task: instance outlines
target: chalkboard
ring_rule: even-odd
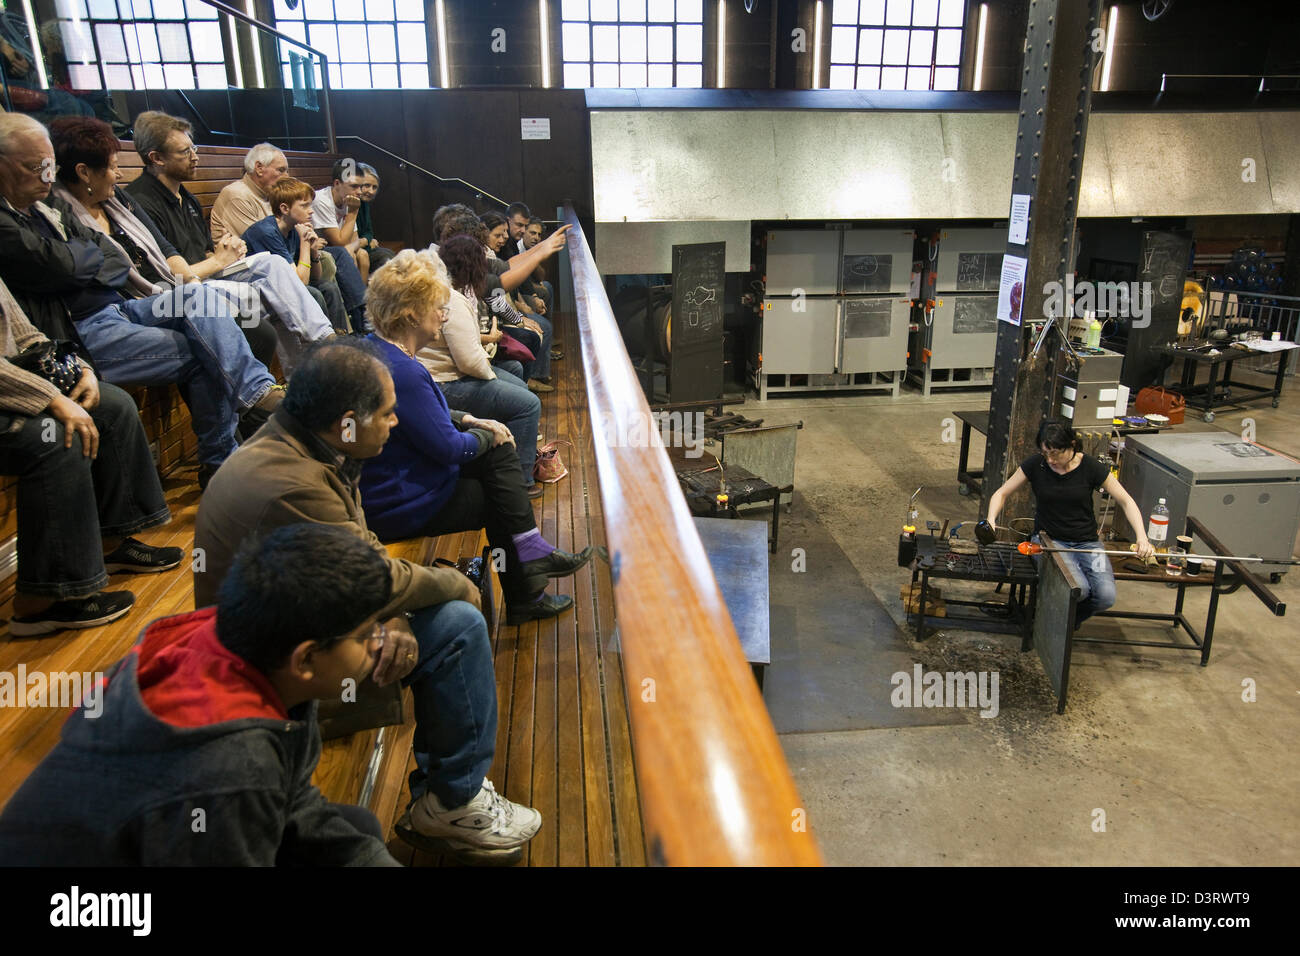
[[[953,333],[958,334],[974,334],[997,333],[997,296],[975,296],[953,297]]]
[[[841,281],[843,294],[887,294],[891,292],[892,266],[892,254],[855,254],[843,256]]]
[[[1142,388],[1156,383],[1164,371],[1165,359],[1153,351],[1152,346],[1174,340],[1176,336],[1186,270],[1191,251],[1191,238],[1189,234],[1169,231],[1144,231],[1138,255],[1138,280],[1141,300],[1130,304],[1134,315],[1121,319],[1127,333],[1124,364],[1121,380],[1134,394]]]
[[[847,300],[844,304],[844,339],[854,339],[888,337],[891,332],[893,299],[868,299],[866,300]]]
[[[709,400],[721,397],[723,389],[722,343],[724,326],[723,297],[725,290],[725,241],[712,243],[676,244],[672,246],[672,316],[669,379],[670,399],[675,402]]]
[[[999,289],[1003,257],[1003,253],[990,253],[964,252],[957,255],[957,273],[955,287],[958,292],[995,292]]]

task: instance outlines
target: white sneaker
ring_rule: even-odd
[[[409,828],[422,837],[445,843],[452,851],[513,851],[529,841],[540,829],[542,818],[538,811],[512,802],[499,795],[490,781],[485,779],[479,793],[465,806],[446,809],[432,792],[426,792],[409,810]]]

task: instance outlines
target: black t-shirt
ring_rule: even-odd
[[[1026,476],[1034,494],[1036,504],[1035,531],[1044,530],[1056,541],[1080,542],[1098,540],[1097,527],[1093,506],[1093,494],[1104,482],[1111,472],[1101,460],[1085,454],[1077,467],[1063,475],[1052,471],[1041,454],[1035,454],[1021,463],[1020,467]]]

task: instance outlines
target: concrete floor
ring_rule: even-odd
[[[953,864],[1280,865],[1300,863],[1300,766],[1295,743],[1300,723],[1300,579],[1299,568],[1273,589],[1292,609],[1289,617],[1275,618],[1245,589],[1222,599],[1209,667],[1187,651],[1075,645],[1068,711],[1059,716],[1037,656],[1020,654],[1018,637],[945,629],[921,646],[900,630],[880,635],[882,614],[872,619],[874,649],[859,666],[860,681],[843,682],[818,706],[854,710],[847,694],[878,695],[869,711],[898,714],[892,725],[824,733],[781,733],[782,744],[828,863],[843,865]],[[919,485],[922,518],[976,519],[979,501],[956,494],[958,446],[944,426],[954,410],[987,408],[988,392],[940,392],[928,399],[907,390],[898,402],[879,396],[751,401],[742,410],[771,424],[802,419],[795,480],[808,520],[821,523],[837,545],[806,554],[810,572],[820,560],[849,563],[858,580],[901,626],[899,587],[909,576],[896,562],[897,535],[908,498]],[[902,659],[921,661],[927,670],[999,669],[1002,706],[997,718],[982,719],[975,710],[909,711],[889,708],[890,678]],[[1280,410],[1263,403],[1243,411],[1223,411],[1212,426],[1190,418],[1184,429],[1241,432],[1243,419],[1254,418],[1258,442],[1300,458],[1300,381],[1291,378]],[[1172,591],[1121,581],[1117,609],[1172,609]],[[820,586],[826,575],[804,573],[796,585],[808,607],[847,600],[842,585]],[[790,550],[802,546],[798,513],[784,522],[772,577],[791,573]],[[1084,628],[1158,640],[1167,633],[1161,624],[1096,620]],[[1191,618],[1203,620],[1207,596],[1190,591]],[[1256,682],[1256,702],[1242,701],[1245,679]],[[773,657],[790,638],[773,627]],[[983,442],[976,438],[972,459],[982,463]]]

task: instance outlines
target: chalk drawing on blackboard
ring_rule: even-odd
[[[847,300],[844,304],[844,339],[854,339],[887,337],[891,334],[893,299],[882,300]]]
[[[957,255],[957,273],[955,287],[958,292],[969,292],[997,291],[1001,277],[1003,253],[990,253],[964,252]]]
[[[716,297],[716,290],[703,286],[698,286],[686,294],[685,301],[688,306],[697,307],[704,305],[706,303],[715,301]]]
[[[972,334],[995,333],[997,329],[997,298],[993,296],[969,296],[954,298],[953,329],[954,334]]]
[[[892,267],[892,255],[862,255],[844,255],[842,265],[842,283],[844,293],[887,293],[891,291]]]

